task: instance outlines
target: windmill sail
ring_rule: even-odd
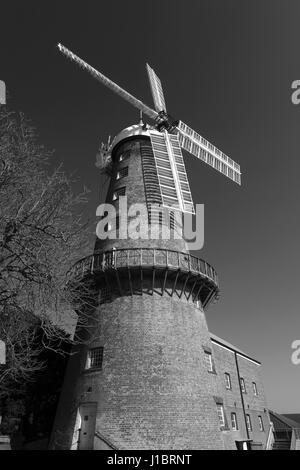
[[[163,92],[162,85],[160,80],[154,71],[149,65],[150,64],[146,64],[148,76],[154,103],[156,111],[159,112],[163,111],[166,112],[166,106]]]
[[[103,74],[94,68],[71,51],[63,45],[59,43],[58,48],[65,56],[76,63],[80,67],[84,69],[89,72],[92,76],[110,89],[132,105],[141,111],[150,118],[156,120],[158,113],[150,108],[118,85]]]
[[[177,135],[173,135],[169,134],[165,131],[161,133],[157,131],[150,131],[150,137],[152,145],[161,193],[163,206],[190,213],[195,213],[190,189],[181,150]]]
[[[161,131],[163,136],[160,144],[155,142],[156,138],[153,137],[152,145],[155,153],[155,145],[162,145],[164,148],[163,154],[165,159],[165,166],[169,160],[169,166],[168,170],[172,172],[173,183],[162,179],[165,184],[161,184],[161,189],[166,201],[169,198],[176,201],[180,211],[194,212],[193,204],[190,195],[190,191],[182,157],[180,146],[190,153],[211,166],[218,171],[241,186],[241,177],[240,166],[225,154],[181,121],[178,124],[167,115],[164,96],[160,80],[152,68],[147,64],[147,70],[154,102],[155,106],[155,111],[136,98],[100,72],[95,69],[71,51],[61,44],[58,45],[59,50],[68,58],[76,63],[82,68],[86,70],[95,78],[124,99],[156,122],[156,127]],[[157,163],[159,174],[163,172],[162,154],[158,152]],[[165,129],[177,129],[178,135],[174,137],[172,134],[168,134]],[[1,92],[1,80],[0,82],[0,94]],[[164,178],[163,174],[160,178]]]
[[[181,146],[190,153],[206,163],[238,184],[241,185],[241,177],[240,166],[225,154],[181,121],[180,120],[177,128],[179,140]]]

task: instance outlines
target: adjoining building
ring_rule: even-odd
[[[212,350],[205,348],[205,354],[207,358],[208,369],[217,391],[215,398],[219,418],[219,422],[225,449],[237,449],[249,448],[258,450],[271,449],[272,431],[262,379],[261,370],[261,363],[256,360],[223,339],[211,334]]]
[[[273,424],[274,428],[274,439],[273,450],[300,450],[300,422],[290,418],[293,416],[299,419],[299,415],[286,415],[277,413],[269,409],[270,418]]]

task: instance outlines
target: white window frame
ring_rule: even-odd
[[[112,200],[114,201],[119,199],[120,195],[124,196],[126,193],[126,188],[124,185],[123,187],[116,189],[113,194]],[[124,194],[120,194],[120,190],[122,189],[123,190],[124,188]]]
[[[231,378],[229,373],[225,372],[225,382],[226,388],[227,390],[231,390],[232,389],[231,382]]]
[[[257,386],[256,382],[252,382],[253,390],[254,395],[257,396],[258,396],[258,393]]]
[[[220,427],[225,427],[225,417],[224,408],[223,404],[219,403],[216,404],[217,408],[217,412],[219,420],[219,423]]]
[[[205,355],[205,361],[207,368],[207,369],[209,372],[213,372],[214,370],[214,366],[213,362],[212,353],[208,351],[204,351]]]
[[[252,432],[252,427],[251,418],[249,414],[246,414],[246,416],[247,428],[249,432]]]
[[[119,180],[127,176],[128,176],[128,166],[126,166],[122,168],[117,172],[116,179],[117,180]],[[121,175],[123,169],[124,170],[127,169],[127,174],[123,175]]]
[[[243,377],[240,377],[240,381],[241,389],[242,393],[246,393],[246,388],[245,381]]]
[[[231,420],[232,430],[236,431],[238,430],[237,415],[235,412],[231,412]]]
[[[261,415],[258,415],[259,429],[262,433],[264,430],[264,425],[263,420]]]

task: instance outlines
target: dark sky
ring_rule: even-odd
[[[221,300],[207,311],[209,329],[262,361],[265,387],[270,407],[280,412],[299,412],[300,367],[291,363],[291,343],[300,337],[299,294],[300,254],[299,192],[300,106],[293,105],[290,98],[292,81],[300,78],[300,4],[298,0],[166,0],[138,1],[32,2],[10,1],[10,7],[1,5],[0,54],[0,79],[5,80],[10,93],[10,107],[26,112],[38,129],[41,141],[49,148],[56,149],[54,163],[63,162],[68,173],[76,170],[82,184],[90,187],[91,195],[88,211],[93,216],[104,185],[94,165],[98,143],[138,120],[139,113],[61,55],[55,47],[59,41],[140,99],[152,106],[145,66],[147,60],[161,78],[169,112],[189,125],[242,165],[243,185],[239,187],[192,156],[185,155],[194,203],[205,203],[205,247],[199,254],[216,268],[219,274],[222,293]]]

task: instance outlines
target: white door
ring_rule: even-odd
[[[81,425],[79,441],[79,450],[92,450],[94,441],[95,431],[96,417],[97,403],[90,403],[88,404],[82,404],[80,407]]]

